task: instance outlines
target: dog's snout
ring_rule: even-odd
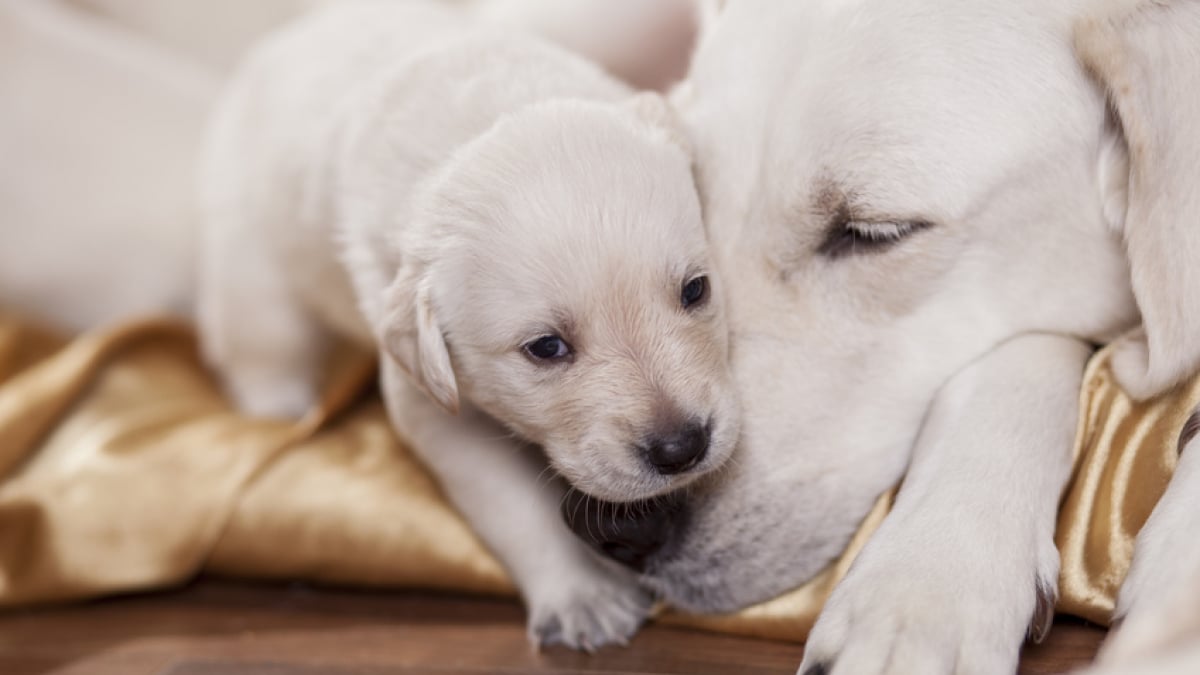
[[[650,438],[645,447],[646,460],[660,473],[666,475],[681,473],[701,462],[709,449],[710,433],[708,425],[693,421],[675,429],[671,433],[656,435]]]
[[[669,496],[641,502],[619,503],[601,501],[573,490],[562,506],[563,517],[574,533],[592,547],[604,555],[626,566],[638,571],[644,570],[648,560],[664,547],[672,533],[678,530],[683,509],[680,500]]]

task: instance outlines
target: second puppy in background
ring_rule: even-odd
[[[323,351],[334,334],[381,349],[383,394],[394,426],[439,478],[447,494],[508,569],[527,602],[531,638],[585,649],[627,639],[643,621],[651,601],[631,573],[595,556],[570,534],[557,512],[566,487],[540,477],[546,462],[526,445],[537,444],[573,486],[607,500],[636,501],[677,488],[725,462],[738,436],[739,411],[727,367],[727,331],[686,150],[664,101],[650,94],[638,96],[583,59],[534,38],[479,26],[459,12],[431,3],[337,3],[284,28],[259,46],[241,68],[219,106],[206,149],[200,326],[205,353],[246,412],[271,416],[300,416],[315,400]]]

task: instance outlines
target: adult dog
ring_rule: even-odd
[[[1200,354],[1200,3],[1188,0],[1107,2],[1025,0],[780,2],[742,0],[714,8],[677,103],[696,149],[706,219],[731,303],[733,364],[743,392],[743,437],[735,467],[671,502],[648,520],[635,510],[604,535],[641,551],[644,577],[672,603],[693,610],[729,610],[768,598],[805,581],[838,554],[877,496],[905,476],[895,507],[830,599],[810,638],[802,673],[1012,673],[1027,630],[1040,637],[1050,620],[1059,562],[1053,539],[1057,501],[1068,475],[1080,377],[1093,343],[1120,340],[1114,368],[1127,391],[1150,397],[1195,371]],[[1200,579],[1200,442],[1183,451],[1174,482],[1143,533],[1117,608],[1125,623],[1106,651],[1114,663],[1154,645],[1173,611],[1196,622],[1199,602],[1171,598]]]

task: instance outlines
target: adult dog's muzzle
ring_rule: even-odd
[[[573,489],[562,504],[562,514],[566,522],[576,535],[602,554],[637,571],[644,571],[647,561],[664,547],[672,536],[682,528],[686,512],[682,496],[675,493],[664,495],[647,500],[623,503],[601,501]]]

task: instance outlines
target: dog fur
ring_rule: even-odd
[[[539,642],[590,648],[627,638],[643,620],[650,600],[624,569],[592,556],[556,516],[563,486],[539,478],[545,467],[526,445],[537,444],[572,485],[612,500],[638,499],[677,489],[723,463],[738,436],[738,410],[730,375],[720,286],[710,274],[707,300],[681,307],[681,289],[712,269],[689,159],[664,100],[632,92],[586,61],[531,37],[482,27],[457,11],[433,3],[341,3],[299,21],[262,42],[237,73],[216,111],[203,172],[205,218],[199,300],[200,331],[206,354],[243,410],[267,416],[299,416],[315,401],[322,356],[334,334],[381,350],[383,393],[395,427],[439,478],[448,495],[509,569],[529,605],[531,637]],[[658,472],[643,455],[655,438],[687,423],[708,425],[708,453],[688,471]],[[553,361],[535,359],[528,346],[549,334],[564,337],[572,351]]]
[[[768,598],[805,581],[837,555],[879,494],[905,477],[894,509],[831,597],[809,640],[802,672],[865,675],[876,673],[1012,673],[1027,632],[1039,636],[1056,583],[1055,510],[1067,478],[1081,373],[1092,344],[1122,339],[1115,369],[1128,392],[1149,397],[1195,372],[1200,352],[1198,296],[1200,144],[1200,4],[1188,0],[1115,3],[972,0],[956,3],[861,0],[797,3],[742,0],[711,5],[690,73],[674,97],[694,147],[707,225],[729,300],[733,365],[743,398],[743,432],[733,467],[688,490],[675,534],[646,562],[644,579],[670,602],[692,610],[729,610]],[[1185,449],[1179,472],[1143,535],[1118,610],[1128,623],[1114,636],[1109,654],[1134,653],[1176,610],[1194,618],[1197,605],[1164,600],[1200,573],[1200,552],[1182,550],[1177,539],[1200,540],[1200,485]]]
[[[1163,342],[1187,330],[1150,324],[1194,319],[1192,308],[1166,314],[1142,306],[1188,302],[1186,277],[1156,276],[1154,251],[1165,251],[1173,270],[1196,258],[1195,223],[1181,223],[1135,258],[1123,242],[1130,224],[1197,211],[1174,206],[1197,181],[1191,146],[1163,147],[1158,137],[1185,145],[1197,139],[1187,49],[1196,3],[1184,1],[880,3],[851,0],[805,3],[704,1],[702,40],[692,77],[677,92],[689,133],[700,148],[700,177],[722,268],[736,277],[725,291],[735,302],[734,366],[751,416],[731,470],[689,488],[688,524],[649,567],[649,581],[682,604],[703,608],[739,606],[799,583],[836,554],[874,498],[909,466],[927,476],[920,490],[908,482],[886,536],[877,537],[812,636],[810,665],[840,673],[838,655],[860,650],[880,662],[875,672],[1008,672],[1038,597],[1032,578],[1054,578],[1046,531],[1074,406],[1065,400],[1089,341],[1114,338],[1146,313],[1147,336],[1130,338],[1122,379],[1132,392],[1187,374],[1187,346]],[[1200,482],[1183,461],[1200,453],[1196,440],[1184,446],[1179,473],[1142,536],[1120,605],[1124,620],[1101,657],[1103,673],[1195,673],[1200,651],[1179,643],[1134,668],[1129,662],[1163,645],[1194,618],[1194,557],[1174,547],[1194,533]],[[923,208],[943,212],[963,241],[921,242],[922,231],[882,256],[844,258],[840,268],[806,256],[775,255],[819,228],[805,200],[837,210],[837,190],[818,190],[810,169],[834,163],[886,201],[907,196]],[[110,275],[96,269],[91,246],[32,256],[20,246],[0,246],[18,266],[54,270],[60,294],[28,304],[84,326],[103,302],[105,320],[128,312],[130,302],[98,291],[87,294],[88,313],[65,301]],[[1125,129],[1143,130],[1142,171],[1168,173],[1139,184],[1140,211],[1128,205],[1132,181]],[[811,285],[824,275],[833,291],[825,301]],[[992,605],[981,580],[1008,590]],[[123,127],[104,136],[145,141]],[[160,278],[190,277],[180,264]],[[870,300],[872,284],[886,289],[877,305]],[[850,142],[827,132],[838,120]],[[1129,272],[1146,275],[1140,290]]]

